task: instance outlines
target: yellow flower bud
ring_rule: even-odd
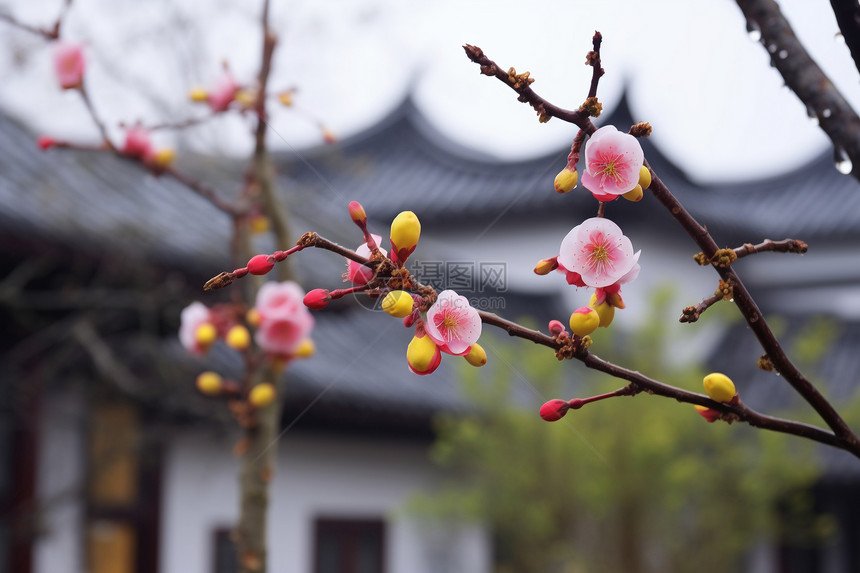
[[[193,88],[189,93],[189,97],[191,101],[198,102],[206,102],[208,98],[208,93],[202,88]]]
[[[312,356],[316,350],[314,342],[309,338],[302,340],[294,355],[299,358],[306,358]]]
[[[479,367],[485,365],[487,361],[487,357],[486,352],[480,344],[474,343],[465,358],[468,363],[474,366]]]
[[[250,344],[250,334],[247,328],[241,325],[235,325],[226,333],[225,340],[226,344],[232,348],[241,351],[246,350]]]
[[[174,149],[170,148],[162,148],[155,153],[151,164],[160,169],[168,168],[174,161],[176,153]]]
[[[219,394],[222,388],[222,384],[223,380],[221,376],[215,372],[207,371],[198,375],[196,379],[196,387],[203,395],[214,396]]]
[[[647,190],[650,186],[652,179],[652,177],[649,169],[643,165],[640,169],[640,172],[638,184],[643,190]]]
[[[588,306],[584,306],[579,308],[573,312],[570,318],[569,323],[572,333],[582,337],[591,334],[600,325],[600,318],[597,312]]]
[[[195,333],[195,338],[198,344],[204,347],[207,347],[214,343],[217,338],[217,331],[214,325],[210,323],[204,323],[198,327]]]
[[[252,217],[249,222],[249,226],[252,233],[259,234],[263,233],[268,232],[269,228],[269,219],[263,215],[259,214]]]
[[[629,201],[633,202],[637,202],[641,200],[644,196],[643,188],[637,184],[632,190],[621,195]]]
[[[276,397],[276,391],[274,386],[270,383],[260,383],[252,388],[249,394],[248,400],[256,408],[261,409],[273,403]]]
[[[737,394],[735,387],[731,379],[722,373],[711,373],[704,377],[703,384],[705,391],[710,398],[716,401],[726,403],[731,402]]]
[[[599,317],[599,326],[604,327],[608,327],[614,319],[615,307],[611,305],[606,301],[599,305],[596,304],[597,298],[596,294],[593,294],[589,303],[589,307],[595,310]]]
[[[408,292],[401,290],[396,290],[388,293],[384,298],[382,302],[382,308],[385,312],[394,317],[403,318],[412,313],[414,302],[412,296]]]
[[[285,106],[289,107],[293,105],[292,92],[288,91],[286,92],[282,92],[278,94],[278,98],[281,104]]]
[[[554,257],[549,259],[543,259],[537,263],[534,269],[535,274],[543,276],[548,274],[559,267],[557,257]]]
[[[252,308],[247,311],[245,318],[248,324],[255,327],[259,326],[261,320],[261,316],[256,308]]]
[[[236,101],[245,108],[251,109],[256,105],[257,99],[257,94],[249,90],[241,89],[235,93],[234,100]]]
[[[423,338],[413,337],[407,348],[407,360],[411,367],[418,372],[422,372],[428,369],[433,361],[438,350],[436,345],[430,337],[425,335]]]
[[[554,182],[555,191],[559,193],[567,193],[574,189],[578,180],[578,174],[576,170],[571,170],[567,167],[560,171],[557,175]]]
[[[399,214],[391,224],[390,239],[392,249],[391,258],[401,264],[405,262],[408,257],[414,250],[420,237],[421,225],[416,215],[411,211],[404,211]]]

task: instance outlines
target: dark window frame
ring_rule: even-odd
[[[320,573],[321,569],[320,554],[320,542],[323,534],[334,535],[344,542],[345,558],[344,562],[339,573],[356,573],[356,547],[360,535],[370,533],[379,542],[375,549],[378,551],[380,568],[378,573],[386,573],[387,569],[386,558],[387,532],[386,521],[382,518],[359,518],[324,516],[319,516],[314,519],[313,525],[312,548],[312,573]]]

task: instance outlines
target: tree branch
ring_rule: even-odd
[[[837,151],[842,150],[852,162],[852,176],[860,182],[860,118],[827,76],[810,56],[795,34],[774,0],[736,0],[749,24],[761,31],[761,41],[771,56],[772,65],[780,72],[786,84],[818,119],[820,126],[832,141]]]
[[[860,452],[860,441],[831,404],[796,367],[788,357],[770,328],[749,292],[730,264],[724,266],[715,264],[714,267],[724,282],[732,285],[734,302],[766,353],[771,359],[775,368],[794,389],[808,402],[839,437],[849,442]],[[700,248],[705,257],[712,260],[719,249],[715,241],[703,226],[697,222],[676,199],[652,169],[651,191]]]

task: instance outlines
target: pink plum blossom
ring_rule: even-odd
[[[347,278],[356,285],[359,286],[366,284],[373,276],[374,272],[371,268],[351,260],[348,260]],[[371,250],[366,243],[363,243],[356,248],[356,253],[361,256],[367,258],[371,257]],[[381,243],[381,235],[371,234],[378,247]],[[380,247],[379,248],[380,252],[383,256],[387,256],[388,252]]]
[[[149,131],[137,125],[126,129],[126,137],[122,151],[125,155],[148,162],[155,156],[155,150],[150,139]]]
[[[643,164],[644,154],[638,140],[631,135],[619,131],[613,126],[604,126],[597,130],[586,143],[585,150],[586,169],[582,175],[581,183],[600,200],[610,199],[634,189],[638,183],[640,169]]]
[[[297,283],[290,281],[284,282],[268,282],[263,285],[257,295],[256,308],[261,320],[255,336],[256,343],[267,353],[282,356],[291,356],[308,336],[314,325],[314,319],[303,303],[304,291]]]
[[[231,74],[225,71],[224,75],[220,78],[215,87],[207,96],[207,101],[213,112],[221,112],[226,110],[234,99],[236,94],[240,87]]]
[[[196,354],[203,354],[206,350],[198,341],[197,336],[197,332],[201,325],[213,322],[213,316],[211,310],[205,305],[199,301],[195,301],[181,311],[180,318],[179,338],[182,345],[187,351]]]
[[[471,307],[466,297],[458,295],[454,290],[446,290],[439,293],[436,301],[427,312],[427,318],[424,325],[425,332],[439,347],[444,352],[456,355],[464,355],[479,338],[482,330],[482,324],[480,316],[477,310]]]
[[[55,48],[53,56],[55,72],[60,84],[63,89],[73,89],[81,86],[85,67],[85,60],[82,47],[78,44],[66,43],[58,43]]]
[[[559,265],[568,273],[573,273],[578,276],[578,282],[572,282],[569,274],[568,281],[574,284],[592,287],[606,287],[628,277],[628,273],[638,274],[637,264],[639,253],[634,254],[631,242],[614,222],[604,218],[590,218],[572,229],[562,241],[558,258]]]

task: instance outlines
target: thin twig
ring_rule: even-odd
[[[183,129],[205,123],[220,115],[220,112],[212,112],[208,114],[201,116],[173,122],[165,122],[144,127],[147,131],[169,130],[176,130]]]
[[[4,11],[0,13],[0,20],[4,21],[19,29],[41,36],[48,40],[54,40],[58,39],[61,19],[57,19],[51,28],[43,28],[24,23],[18,20],[4,9]]]
[[[550,103],[533,91],[530,85],[533,81],[527,72],[517,75],[512,67],[507,73],[493,61],[487,57],[479,47],[466,44],[464,49],[469,59],[479,65],[482,75],[494,76],[510,87],[519,94],[518,100],[528,104],[537,112],[540,117],[555,117],[578,126],[588,134],[592,134],[596,129],[590,120],[587,112],[579,110],[574,111],[561,108]]]
[[[225,213],[234,217],[238,216],[240,212],[238,207],[230,202],[220,197],[213,189],[178,171],[174,168],[170,166],[163,169],[163,173],[170,176],[188,188],[207,200],[217,208]]]
[[[84,84],[83,82],[78,90],[85,104],[89,114],[99,131],[105,144],[110,150],[115,151],[116,149],[111,140],[105,125],[97,113],[94,107]]]
[[[762,243],[755,245],[747,243],[740,247],[733,249],[738,258],[753,254],[764,252],[777,252],[803,254],[807,252],[809,246],[805,242],[800,240],[788,238],[780,241],[773,241],[769,239],[765,239]]]

